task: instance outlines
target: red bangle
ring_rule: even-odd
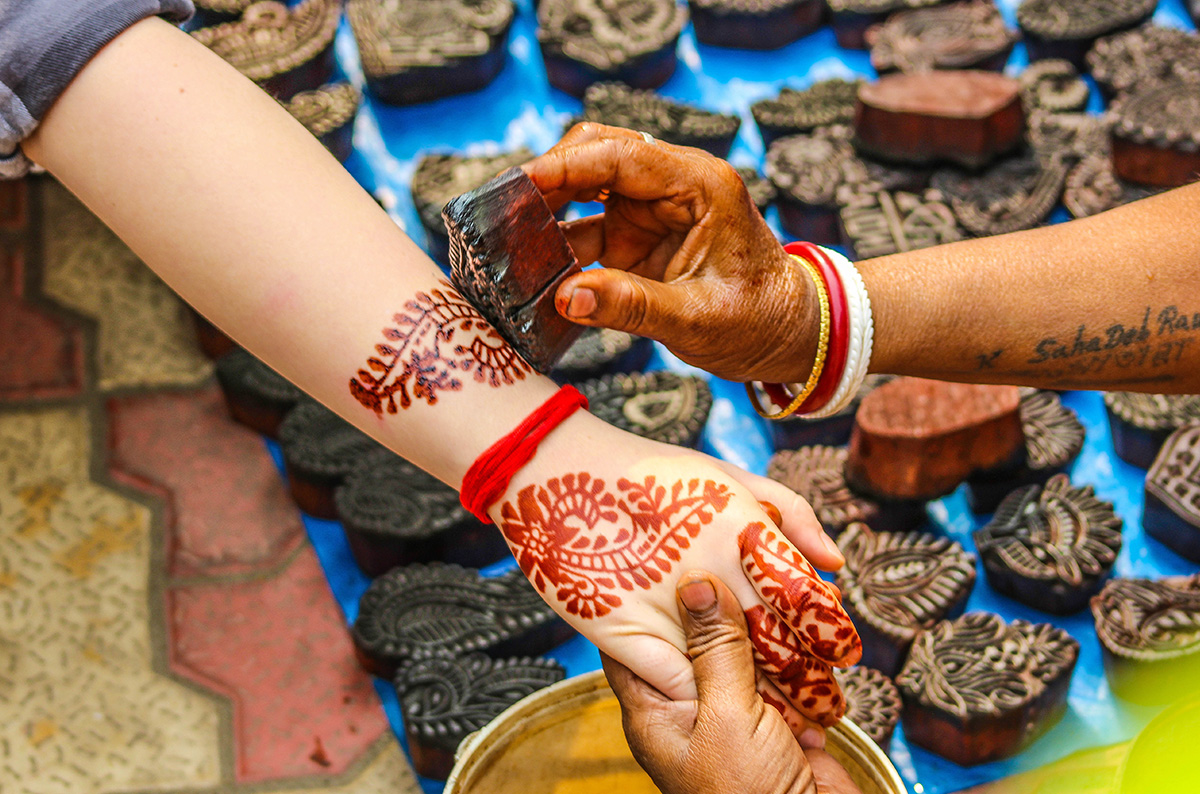
[[[830,317],[829,345],[824,367],[817,385],[811,394],[797,410],[799,414],[813,413],[824,407],[836,391],[845,370],[849,345],[849,314],[847,298],[844,287],[833,263],[820,247],[806,242],[793,242],[783,248],[787,253],[803,257],[816,266],[823,278],[829,299]]]
[[[588,407],[587,398],[571,385],[564,385],[549,399],[531,414],[511,432],[500,439],[478,456],[463,478],[459,499],[463,506],[485,524],[492,523],[486,511],[505,493],[512,478],[534,455],[540,442],[561,423],[578,409]]]

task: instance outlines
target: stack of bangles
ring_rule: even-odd
[[[805,384],[746,383],[747,392],[757,412],[767,419],[783,419],[795,414],[810,419],[827,418],[846,408],[853,400],[866,377],[872,352],[874,328],[870,301],[859,271],[849,260],[837,253],[806,242],[798,242],[785,245],[785,251],[808,272],[817,287],[821,321],[815,360],[808,380]],[[759,398],[759,390],[776,406],[773,412],[764,408]]]

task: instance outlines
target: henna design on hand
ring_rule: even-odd
[[[584,472],[550,479],[544,486],[530,485],[519,492],[516,501],[503,504],[500,527],[525,575],[544,596],[551,588],[568,613],[586,619],[603,616],[623,603],[617,592],[651,588],[669,574],[692,539],[726,507],[731,497],[727,486],[708,480],[677,481],[667,489],[649,475],[641,484],[619,478],[616,494],[607,489],[604,481]],[[616,524],[616,534],[595,532],[601,523]]]
[[[841,718],[845,711],[845,702],[830,666],[810,655],[790,628],[772,612],[762,605],[758,605],[745,612],[756,664],[771,678],[785,695],[805,717],[825,727],[831,726]],[[779,709],[778,704],[767,702]]]
[[[463,383],[454,374],[473,375],[475,380],[495,388],[523,379],[531,368],[484,319],[471,303],[457,293],[448,281],[438,280],[445,289],[433,289],[430,293],[418,292],[393,319],[395,326],[382,329],[387,342],[374,346],[379,357],[372,357],[349,383],[350,393],[362,404],[382,417],[384,409],[394,415],[399,408],[409,409],[414,399],[423,399],[430,405],[436,404],[439,391],[459,391]],[[456,333],[467,334],[477,332],[467,344],[455,343]]]
[[[839,593],[833,585],[820,579],[813,567],[778,531],[758,521],[747,526],[738,537],[745,573],[759,594],[796,634],[807,653],[833,666],[847,667],[861,659],[861,641],[849,617],[842,607]]]

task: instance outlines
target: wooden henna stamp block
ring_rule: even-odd
[[[1087,56],[1088,68],[1097,83],[1109,99],[1141,86],[1173,80],[1194,80],[1200,72],[1200,36],[1195,32],[1149,23],[1128,31],[1100,38]]]
[[[1110,112],[1115,121],[1111,129],[1112,159],[1116,176],[1135,183],[1165,188],[1178,187],[1194,182],[1200,172],[1200,99],[1194,82],[1167,81],[1156,85],[1132,90],[1115,100],[1110,107]]]
[[[991,0],[983,0],[908,10],[893,14],[884,24],[867,29],[866,40],[871,50],[871,64],[880,74],[892,71],[917,72],[935,69],[980,69],[999,71],[1003,69],[1019,36],[1007,27],[998,9]]]
[[[696,38],[699,42],[715,46],[762,50],[778,49],[817,30],[822,24],[825,8],[823,0],[688,0]]]
[[[846,669],[834,669],[834,675],[842,691],[846,706],[845,717],[861,729],[881,748],[886,751],[890,743],[895,726],[899,721],[902,705],[898,689],[890,678],[877,670],[861,665]]]
[[[289,490],[296,504],[306,513],[315,517],[332,520],[337,519],[335,491],[363,457],[384,447],[361,431],[324,406],[311,400],[303,400],[290,412],[279,427],[279,440],[283,455]]]
[[[976,580],[975,558],[954,541],[921,533],[874,533],[865,524],[853,523],[838,540],[846,560],[845,566],[838,572],[836,582],[842,593],[842,604],[854,623],[863,644],[862,663],[892,677],[899,672],[915,638],[941,621],[961,615]]]
[[[901,718],[907,740],[961,765],[968,766],[1006,758],[1018,753],[1061,719],[1067,708],[1066,695],[1079,652],[1079,643],[1066,632],[1049,624],[1032,624],[1019,619],[1007,624],[999,615],[973,611],[953,621],[943,621],[914,641],[908,660],[896,680],[904,704]]]
[[[237,422],[269,438],[277,438],[279,429],[286,416],[305,396],[299,388],[242,348],[236,348],[216,361],[215,374],[231,417]]]
[[[1061,59],[1069,61],[1078,68],[1084,68],[1086,55],[1098,38],[1137,26],[1149,19],[1158,4],[1157,0],[1075,0],[1069,3],[1058,0],[1022,0],[1017,10],[1017,21],[1023,33],[1030,60]]]
[[[1151,467],[1164,443],[1173,432],[1182,426],[1200,422],[1200,395],[1149,394],[1134,392],[1107,392],[1104,396],[1115,451],[1122,460],[1146,470]]]
[[[784,87],[777,97],[758,100],[751,105],[751,113],[760,131],[764,145],[769,147],[776,139],[790,135],[813,132],[817,128],[837,124],[847,124],[853,123],[858,90],[861,80],[849,81],[837,78],[817,82],[802,91]]]
[[[1062,196],[1068,168],[1062,158],[1043,159],[1033,154],[1025,154],[1001,160],[977,175],[955,169],[945,169],[934,175],[932,183],[949,202],[960,225],[968,232],[977,237],[993,236],[1036,227],[1047,220]]]
[[[448,202],[442,213],[450,240],[449,253],[452,280],[460,292],[531,366],[546,374],[584,330],[560,315],[554,305],[555,291],[561,282],[582,269],[539,190],[521,169],[513,167],[483,185]]]
[[[632,89],[621,83],[605,82],[591,85],[584,95],[584,109],[580,121],[591,121],[646,132],[660,140],[677,145],[701,148],[718,157],[727,157],[737,134],[741,121],[737,115],[720,113],[658,95],[652,91]]]
[[[1169,436],[1148,472],[1145,481],[1145,502],[1143,525],[1147,534],[1182,556],[1196,562],[1200,562],[1200,422],[1180,428]]]
[[[851,486],[866,493],[893,499],[931,499],[946,495],[974,473],[1020,467],[1025,458],[1024,434],[1019,412],[1020,394],[1017,387],[960,384],[905,377],[891,381],[867,395],[858,409],[846,470]]]
[[[369,673],[391,679],[403,665],[424,659],[454,657],[479,650],[494,658],[539,655],[570,638],[575,632],[548,606],[518,570],[496,577],[482,577],[478,571],[456,565],[415,564],[395,569],[373,581],[360,600],[359,612],[351,631],[359,662]]]
[[[946,0],[826,0],[832,14],[832,25],[838,46],[843,48],[864,50],[868,48],[867,31],[874,26],[887,20],[891,14],[905,10],[938,5]]]
[[[1029,485],[1013,491],[998,507],[992,521],[973,534],[989,584],[994,590],[1037,609],[1060,615],[1074,614],[1086,606],[1089,598],[1099,590],[1114,565],[1122,544],[1122,521],[1114,512],[1111,503],[1097,499],[1091,486],[1073,487],[1066,474],[1057,474],[1044,485]]]
[[[350,83],[342,82],[322,86],[315,90],[301,92],[284,104],[289,113],[308,129],[339,161],[344,162],[351,155],[354,122],[361,100],[359,93]]]
[[[863,84],[859,91],[855,125],[855,144],[862,151],[879,159],[921,164],[950,161],[975,170],[1023,143],[1025,120],[1019,81],[996,73],[981,71],[933,71],[922,73],[885,75],[875,82]]]
[[[469,654],[458,658],[433,658],[412,663],[399,671],[394,680],[415,771],[422,776],[444,781],[453,767],[457,748],[467,735],[480,729],[517,701],[565,678],[565,669],[553,660],[522,657],[494,660],[483,654]]]
[[[698,444],[712,406],[712,396],[708,385],[702,378],[663,371],[646,373],[614,374],[581,383],[578,390],[589,399],[589,411],[614,426],[647,438],[665,443],[694,447]]]
[[[558,383],[577,383],[608,375],[641,371],[647,364],[653,353],[653,343],[650,339],[607,328],[588,327],[560,359],[551,373],[551,377]]]
[[[1091,610],[1109,684],[1119,698],[1146,705],[1161,705],[1178,699],[1200,687],[1200,575],[1159,579],[1116,578],[1108,582],[1100,593],[1091,600]]]

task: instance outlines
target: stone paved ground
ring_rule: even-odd
[[[413,794],[418,791],[411,769],[389,731],[369,678],[356,666],[347,633],[303,528],[261,440],[226,418],[206,359],[198,352],[184,307],[174,295],[80,204],[48,177],[0,184],[0,792],[18,794],[310,792]]]

